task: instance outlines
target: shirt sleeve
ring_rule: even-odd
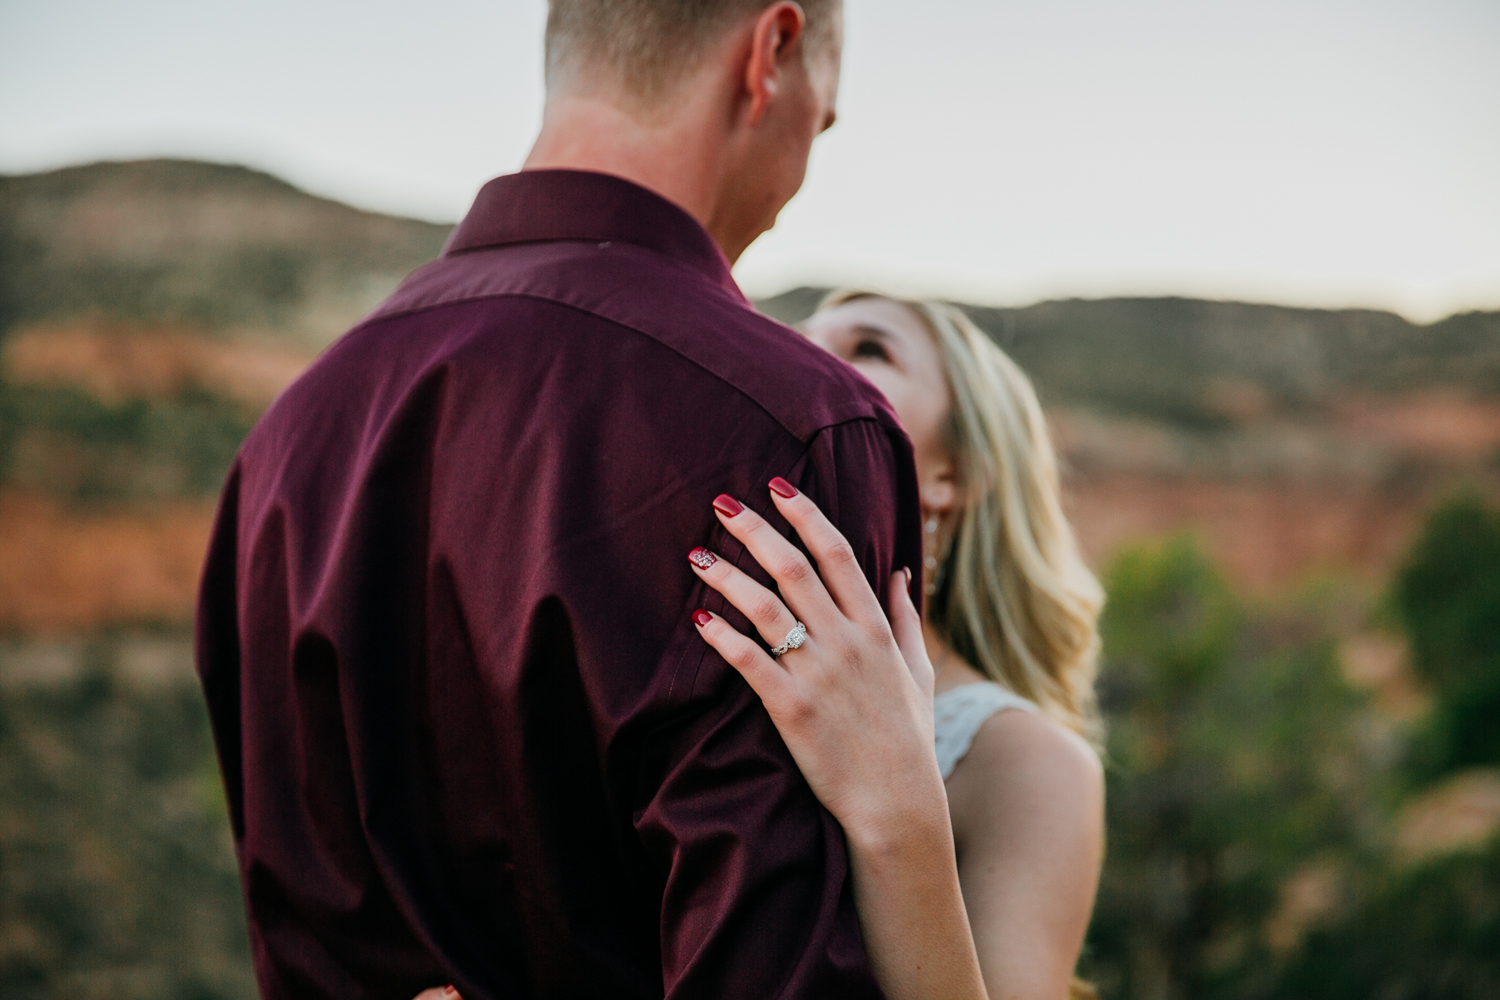
[[[880,998],[862,945],[842,829],[815,798],[755,694],[716,653],[704,646],[682,712],[647,741],[635,827],[665,873],[660,929],[664,994],[668,998],[756,998]],[[892,426],[865,418],[820,431],[793,469],[770,469],[767,476],[784,475],[817,503],[851,542],[884,606],[891,572],[920,562],[920,527],[915,475],[908,440]],[[714,539],[722,554],[766,584],[771,580],[726,532]],[[757,503],[752,495],[750,505],[791,534],[767,499]],[[725,617],[749,633],[748,623],[730,608]]]

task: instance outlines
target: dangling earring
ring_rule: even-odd
[[[937,533],[940,523],[937,515],[930,515],[924,523],[925,545],[924,565],[927,579],[924,585],[924,594],[929,597],[935,593],[937,588],[937,570],[940,563],[936,553],[937,547]]]
[[[924,533],[924,594],[930,598],[943,587],[951,551],[955,538],[951,531],[946,533],[948,538],[939,533],[943,527],[941,518],[935,513],[931,513],[926,518],[923,525]]]

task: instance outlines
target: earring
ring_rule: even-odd
[[[924,587],[924,594],[930,597],[936,590],[936,573],[939,563],[936,553],[937,532],[940,525],[938,517],[933,514],[924,523],[924,531],[927,536],[927,544],[923,546],[927,551],[923,561],[927,571],[928,580]]]

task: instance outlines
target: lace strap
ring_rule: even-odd
[[[959,686],[938,694],[934,699],[936,753],[942,776],[946,780],[959,762],[968,752],[979,729],[990,716],[1005,709],[1037,710],[1035,703],[992,682],[984,681]]]

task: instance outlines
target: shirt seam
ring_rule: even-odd
[[[722,279],[733,281],[732,271],[715,269],[711,275],[706,269],[683,260],[681,256],[660,248],[623,238],[602,235],[598,236],[556,236],[525,240],[512,240],[489,243],[442,252],[434,262],[446,259],[512,247],[533,246],[555,243],[574,243],[583,244],[618,243],[650,254],[676,269],[701,280],[707,281],[717,288],[723,288]],[[747,304],[742,292],[738,304]]]
[[[758,398],[679,349],[635,325],[602,314],[577,304],[535,292],[517,291],[504,291],[467,296],[371,317],[354,328],[369,329],[390,319],[405,318],[446,307],[507,298],[527,299],[547,303],[569,309],[632,332],[647,339],[675,355],[734,391],[760,409],[778,426],[794,439],[809,447],[816,437],[828,429],[863,420],[871,421],[883,429],[887,426],[880,418],[877,408],[869,407],[869,412],[841,418],[812,428],[805,439],[778,417]]]

